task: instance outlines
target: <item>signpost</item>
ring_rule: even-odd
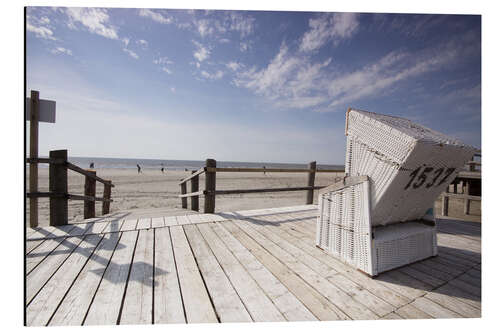
[[[38,91],[31,90],[31,98],[26,98],[26,120],[30,122],[30,159],[31,157],[29,176],[29,189],[30,193],[34,193],[38,192],[38,164],[36,160],[38,157],[38,132],[39,122],[55,123],[55,117],[56,101],[40,100]],[[30,197],[30,227],[34,227],[38,226],[38,197]]]

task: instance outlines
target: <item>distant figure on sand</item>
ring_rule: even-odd
[[[164,173],[164,167],[162,162],[161,167],[161,172]]]
[[[140,168],[139,164],[137,164],[138,173],[141,173],[141,166]]]
[[[94,162],[91,162],[89,168],[92,169],[94,168]]]
[[[266,168],[267,167],[263,166],[264,171],[263,172],[264,176],[266,174],[265,170]]]

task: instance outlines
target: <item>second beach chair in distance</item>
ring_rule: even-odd
[[[443,134],[402,118],[357,110],[349,109],[346,114],[346,131],[347,139],[345,168],[346,176],[343,180],[320,190],[318,199],[319,213],[317,222],[316,245],[339,259],[372,276],[420,260],[437,255],[436,222],[422,219],[438,197],[455,178],[457,174],[473,156],[475,149]]]

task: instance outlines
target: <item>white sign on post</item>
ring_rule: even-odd
[[[55,101],[39,99],[39,122],[55,123],[56,117],[56,103]],[[31,117],[31,98],[27,97],[26,100],[26,120],[29,121]]]

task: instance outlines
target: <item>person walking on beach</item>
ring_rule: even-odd
[[[139,164],[137,164],[138,173],[141,173],[141,166],[140,168]]]
[[[266,174],[266,170],[265,172],[266,167],[264,165],[263,167],[264,171],[263,172],[264,176]]]
[[[161,172],[164,173],[164,166],[162,162],[161,167]]]

